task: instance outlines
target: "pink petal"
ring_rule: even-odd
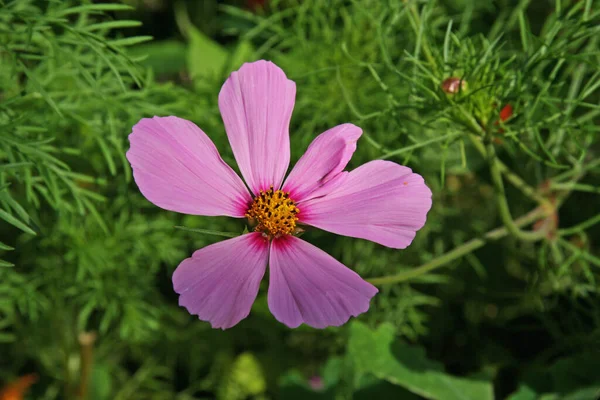
[[[289,136],[289,125],[295,101],[296,86],[294,82],[288,79],[283,71],[273,63],[262,60],[252,63],[246,63],[237,72],[233,72],[223,86],[219,95],[219,106],[230,143],[242,175],[255,195],[261,190],[267,189],[272,185],[278,190],[289,164],[290,153]]]
[[[294,167],[287,178],[283,186],[283,191],[289,191],[294,201],[299,202],[312,198],[316,189],[323,189],[325,185],[338,175],[345,168],[356,148],[356,144],[363,131],[357,126],[350,124],[343,124],[328,130],[317,137],[310,145],[307,150]],[[318,193],[322,195],[326,193]]]
[[[272,240],[270,255],[270,279],[268,295],[268,302],[270,310],[277,319],[289,327],[294,328],[303,323],[316,328],[342,325],[352,316],[356,316],[368,310],[370,300],[378,291],[374,286],[366,282],[357,274],[318,248],[294,236],[285,236]]]
[[[302,204],[298,215],[300,222],[342,235],[366,239],[394,248],[405,248],[412,242],[417,231],[424,225],[427,213],[432,206],[431,192],[420,175],[412,173],[411,169],[388,161],[377,160],[365,164],[350,172],[344,182],[333,191],[323,197],[310,200]]]
[[[130,145],[127,157],[132,166],[134,178],[141,192],[148,200],[161,208],[187,214],[213,216],[222,215],[236,217],[243,217],[249,203],[253,200],[243,182],[232,169],[222,160],[216,147],[204,132],[191,122],[174,116],[140,120],[133,128],[133,132],[129,135]]]
[[[213,328],[230,328],[249,315],[250,310],[259,290],[259,285],[264,275],[268,259],[268,240],[260,233],[254,232],[208,246],[194,252],[193,256],[183,261],[174,272],[173,277],[174,290],[180,295],[179,304],[184,307],[192,314],[196,315],[202,320],[210,322]]]

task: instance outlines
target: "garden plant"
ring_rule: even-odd
[[[112,0],[0,0],[0,400],[261,399],[597,400],[600,396],[600,0]]]

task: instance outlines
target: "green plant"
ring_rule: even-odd
[[[208,2],[203,15],[192,2],[163,3],[165,11],[172,9],[179,32],[165,32],[169,39],[149,41],[136,21],[150,11],[125,5],[69,1],[0,0],[0,259],[0,382],[35,371],[41,378],[32,388],[33,398],[77,398],[82,390],[92,399],[293,398],[447,398],[456,390],[463,399],[500,398],[516,399],[597,398],[600,382],[596,373],[600,338],[599,257],[598,253],[600,176],[598,118],[600,114],[600,2],[591,0],[483,1],[271,0],[264,11]],[[303,327],[290,331],[276,322],[267,311],[265,282],[250,317],[229,331],[214,331],[179,308],[169,279],[176,264],[196,249],[216,241],[215,231],[243,232],[242,222],[181,216],[154,208],[135,189],[125,157],[130,129],[142,116],[175,115],[193,120],[212,138],[228,163],[232,161],[215,99],[225,77],[243,62],[263,58],[275,61],[299,87],[291,132],[293,163],[317,134],[340,122],[353,122],[365,130],[349,169],[374,159],[391,159],[422,173],[435,196],[426,226],[406,251],[389,250],[372,243],[311,230],[303,235],[381,288],[368,313],[346,326],[319,331]],[[452,94],[444,90],[444,80],[454,77],[467,83]],[[310,387],[311,375],[322,376],[323,388]],[[510,118],[499,117],[507,103],[514,109]]]

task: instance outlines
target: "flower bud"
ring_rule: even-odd
[[[246,3],[249,9],[255,11],[259,10],[257,9],[265,8],[266,6],[266,0],[247,0]]]
[[[22,400],[31,385],[32,385],[37,381],[38,377],[36,374],[29,374],[19,378],[15,381],[0,389],[0,400]]]
[[[501,110],[499,115],[500,121],[504,122],[505,121],[511,117],[513,113],[513,108],[511,104],[507,104]]]
[[[451,94],[455,94],[462,90],[464,92],[467,88],[467,82],[457,77],[451,77],[444,80],[441,85],[442,89],[445,93]]]

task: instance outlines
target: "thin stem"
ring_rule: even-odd
[[[559,230],[558,233],[561,236],[565,236],[575,234],[581,232],[590,227],[600,222],[600,214],[598,214],[593,217],[583,222],[572,227]]]
[[[551,189],[560,190],[579,191],[583,192],[596,193],[600,193],[600,188],[592,185],[583,184],[579,184],[571,182],[565,183],[551,183],[550,186]]]
[[[189,39],[189,35],[190,30],[193,26],[185,2],[181,1],[176,1],[174,6],[175,20],[177,26],[180,32],[184,38]]]
[[[533,188],[512,171],[503,163],[500,160],[496,159],[496,165],[499,170],[509,182],[526,196],[539,204],[548,208],[552,208],[552,205],[549,200],[542,196]],[[480,139],[471,135],[470,138],[478,151],[484,156],[487,154],[486,149]]]
[[[80,353],[80,380],[78,392],[78,398],[83,399],[87,399],[90,378],[93,367],[93,355],[94,345],[96,338],[96,334],[92,332],[84,332],[79,335]]]
[[[496,164],[500,171],[513,186],[520,190],[523,194],[539,204],[550,209],[552,208],[552,204],[547,199],[542,196],[533,188],[517,175],[510,170],[506,165],[499,160],[496,160]],[[467,126],[473,134],[469,136],[473,144],[477,150],[483,157],[487,156],[486,148],[480,139],[481,135],[485,133],[481,127],[473,117],[461,106],[459,106],[459,110],[467,122]]]
[[[419,30],[422,24],[420,15],[417,8],[414,3],[407,5],[412,15],[412,26],[418,38],[420,34]],[[428,43],[427,38],[422,36],[422,48],[424,53],[427,60],[434,72],[437,72],[438,67],[435,58],[434,58]],[[410,1],[404,0],[405,5]]]
[[[489,231],[480,238],[473,239],[434,259],[418,267],[393,275],[369,279],[367,280],[374,285],[379,285],[403,282],[415,278],[445,265],[452,261],[462,257],[485,245],[488,241],[497,240],[507,235],[509,232],[506,226]],[[546,213],[542,207],[539,207],[513,221],[517,227],[521,227],[531,223],[544,217]]]
[[[564,239],[560,238],[559,241],[562,245],[570,250],[578,256],[593,264],[598,267],[600,267],[600,258],[597,257],[579,248],[568,241]]]
[[[506,196],[501,172],[499,168],[493,143],[491,141],[487,146],[487,156],[493,183],[495,188],[495,194],[501,219],[511,235],[523,241],[535,241],[543,239],[547,233],[544,229],[536,232],[530,232],[521,230],[515,223],[512,217]]]
[[[397,274],[374,278],[367,280],[373,284],[378,285],[398,283],[413,279],[439,268],[445,266],[450,262],[468,254],[483,246],[490,240],[496,240],[506,236],[509,232],[505,226],[488,232],[481,238],[473,239],[434,259],[418,267]],[[514,224],[518,227],[522,227],[535,221],[543,218],[548,215],[548,209],[544,206],[540,206],[514,221]],[[554,201],[554,210],[558,210],[565,201],[571,192],[567,190],[558,194]],[[589,166],[598,164],[594,161],[589,164],[583,166],[574,174],[573,182],[576,182],[584,177],[586,171],[592,168]],[[600,215],[586,222],[579,225],[579,228],[593,220],[600,219]],[[585,225],[586,229],[590,225]]]
[[[591,161],[587,164],[582,166],[576,166],[571,170],[556,176],[552,178],[552,182],[558,182],[562,180],[570,178],[573,176],[579,176],[589,170],[600,166],[600,158]],[[574,181],[579,179],[573,179]]]
[[[431,139],[398,149],[389,152],[380,157],[380,159],[387,159],[400,154],[420,148],[437,142],[450,140],[460,136],[460,133],[450,133],[448,134]]]

